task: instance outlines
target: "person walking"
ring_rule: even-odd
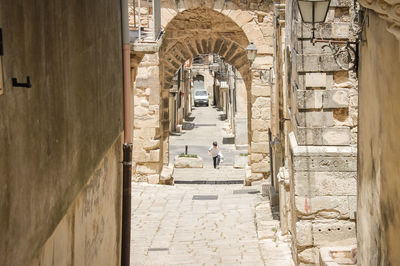
[[[208,154],[212,156],[213,160],[214,169],[219,168],[220,158],[220,150],[218,145],[216,141],[215,140],[210,148],[209,147]]]

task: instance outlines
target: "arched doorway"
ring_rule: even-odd
[[[257,14],[237,9],[230,12],[202,7],[197,7],[184,10],[180,12],[166,8],[161,13],[169,12],[170,15],[175,12],[175,16],[170,16],[161,23],[165,25],[165,34],[163,42],[158,53],[154,55],[146,55],[138,69],[138,77],[136,81],[135,102],[135,127],[134,160],[136,164],[136,172],[133,180],[154,183],[163,183],[160,174],[169,161],[169,149],[168,145],[169,129],[169,90],[174,75],[185,61],[200,54],[217,54],[236,69],[240,73],[247,90],[247,111],[249,150],[249,163],[251,170],[248,175],[249,181],[268,177],[269,173],[268,129],[270,125],[270,86],[261,81],[259,71],[270,67],[272,63],[272,53],[267,52],[267,38],[261,34],[261,26],[257,26]],[[249,40],[259,42],[260,53],[252,68],[246,56],[245,48],[249,45]]]

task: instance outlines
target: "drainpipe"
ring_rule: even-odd
[[[133,129],[133,96],[131,92],[130,61],[130,49],[129,26],[128,4],[128,0],[121,0],[121,21],[123,61],[123,87],[124,109],[124,133],[123,156],[123,181],[122,224],[122,236],[121,259],[121,266],[130,266],[130,252],[131,230],[131,187],[132,165],[132,151]]]

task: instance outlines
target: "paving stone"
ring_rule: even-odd
[[[278,223],[272,219],[269,202],[258,193],[254,194],[233,194],[233,191],[244,189],[243,185],[185,185],[165,186],[140,183],[133,183],[132,187],[134,211],[132,217],[132,261],[131,265],[272,265],[293,265],[290,253],[290,248],[281,244],[277,248],[275,242],[267,243],[258,238],[257,227],[270,233],[270,237],[274,237],[275,228]],[[194,195],[218,195],[217,200],[192,200]],[[255,187],[256,191],[261,188]]]

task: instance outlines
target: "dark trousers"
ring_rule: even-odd
[[[213,157],[213,163],[215,169],[217,165],[218,166],[220,162],[220,156],[218,155],[215,157]]]

